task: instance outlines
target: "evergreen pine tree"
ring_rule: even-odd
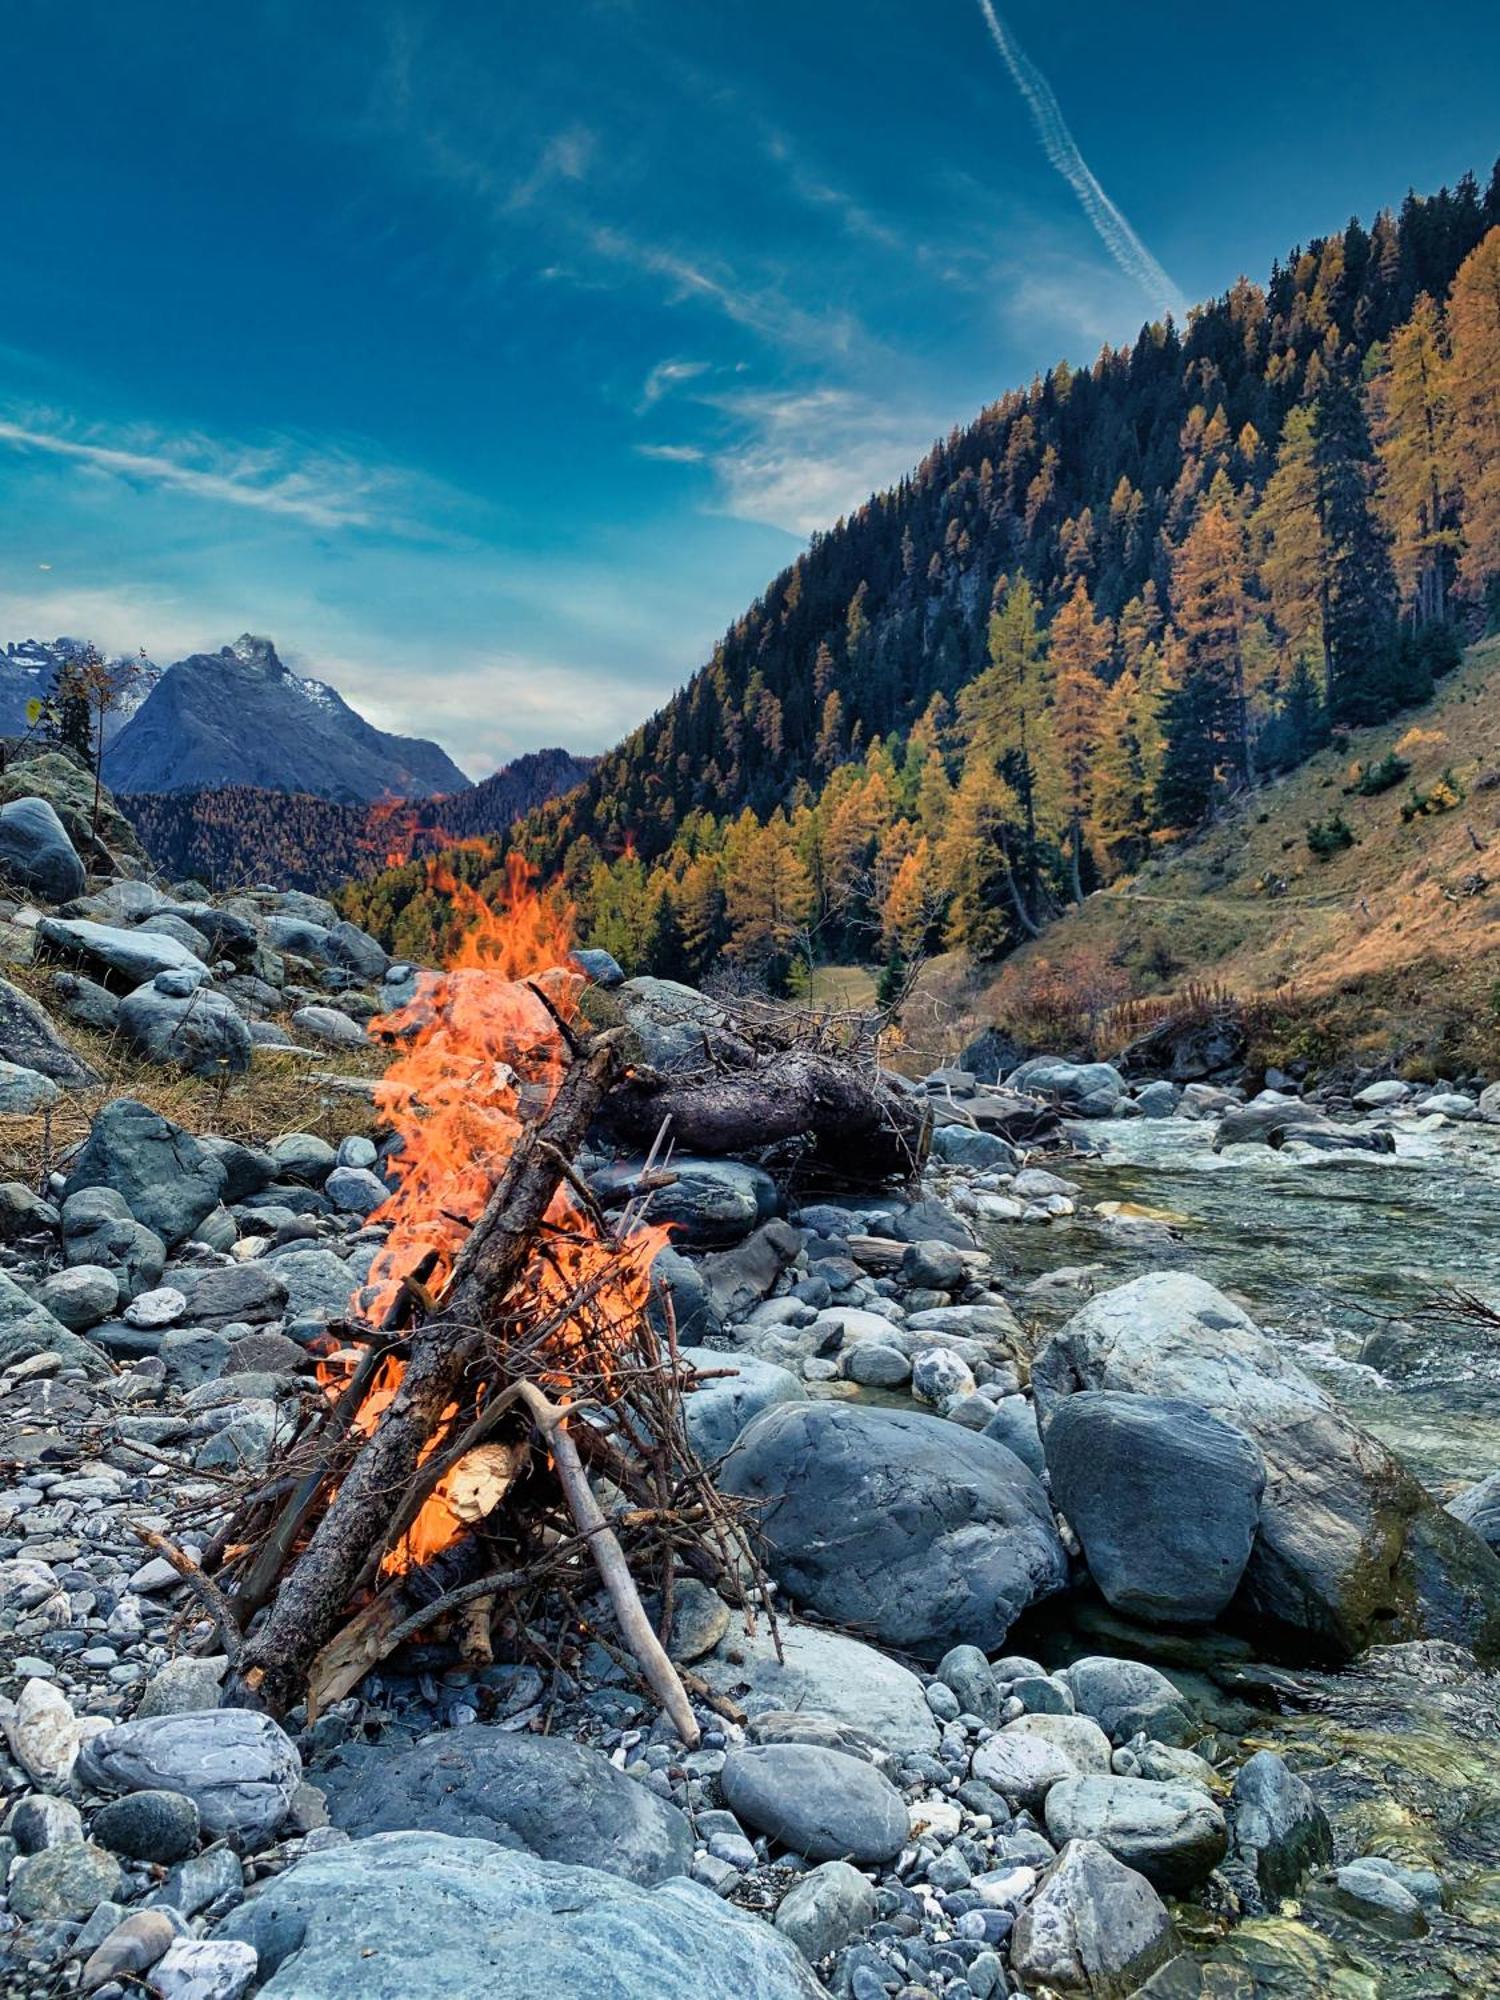
[[[1395,581],[1388,540],[1372,504],[1376,462],[1363,401],[1345,366],[1329,373],[1317,400],[1314,430],[1314,461],[1317,473],[1326,571],[1324,625],[1329,711],[1334,723],[1362,725],[1384,719],[1404,696],[1395,637]]]

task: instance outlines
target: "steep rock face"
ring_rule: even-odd
[[[369,724],[323,683],[298,677],[284,666],[270,640],[246,634],[217,654],[195,654],[173,666],[105,754],[105,779],[114,791],[128,793],[175,792],[236,783],[364,803],[386,795],[414,797],[467,790],[468,781],[437,744],[389,735]]]

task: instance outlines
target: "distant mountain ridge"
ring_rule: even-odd
[[[218,890],[269,880],[290,888],[321,891],[462,838],[504,838],[518,818],[586,780],[595,761],[554,748],[526,754],[465,792],[413,802],[386,799],[367,806],[243,785],[121,796],[119,802],[156,866],[172,879],[195,878]]]
[[[383,797],[420,798],[467,791],[470,781],[435,742],[381,732],[362,717],[324,682],[296,675],[284,665],[270,639],[246,633],[220,652],[195,654],[169,667],[106,751],[103,775],[113,791],[126,794],[175,793],[239,786],[309,795],[351,805],[369,804]]]
[[[58,673],[66,662],[83,654],[88,644],[85,640],[61,635],[50,641],[33,638],[9,642],[0,654],[0,736],[24,736],[30,726],[27,710],[32,699],[44,699],[52,692]],[[136,676],[106,720],[106,741],[112,740],[128,725],[160,683],[164,670],[143,656],[112,658],[111,665],[131,665]]]

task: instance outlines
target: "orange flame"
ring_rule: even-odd
[[[539,894],[523,856],[511,854],[501,895],[493,907],[440,860],[428,860],[430,886],[449,897],[462,931],[442,973],[427,975],[406,1005],[370,1025],[398,1044],[398,1052],[376,1093],[377,1104],[398,1137],[395,1191],[372,1218],[390,1228],[356,1308],[378,1325],[398,1298],[406,1276],[426,1264],[428,1290],[440,1298],[466,1237],[488,1201],[526,1124],[546,1114],[567,1066],[568,1051],[557,1020],[532,983],[565,1022],[573,1019],[585,980],[568,962],[573,911]],[[651,1261],[667,1239],[664,1229],[639,1228],[622,1243],[602,1233],[563,1185],[548,1208],[549,1257],[537,1260],[527,1279],[527,1307],[539,1327],[558,1316],[583,1289],[592,1296],[586,1325],[575,1315],[563,1317],[547,1338],[545,1382],[565,1398],[583,1348],[596,1369],[648,1304]],[[400,1573],[450,1547],[467,1525],[451,1505],[468,1458],[444,1474],[399,1546],[386,1553],[382,1573]],[[402,1384],[405,1363],[390,1357],[383,1361],[353,1421],[358,1433],[370,1435]],[[327,1393],[339,1394],[351,1375],[355,1358],[343,1350],[318,1368]]]

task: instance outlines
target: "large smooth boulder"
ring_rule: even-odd
[[[1155,1782],[1141,1778],[1096,1776],[1065,1780],[1049,1789],[1044,1815],[1049,1836],[1058,1844],[1074,1840],[1094,1840],[1160,1890],[1184,1894],[1202,1883],[1227,1853],[1228,1837],[1224,1814],[1209,1792],[1196,1786]]]
[[[283,1317],[288,1301],[288,1287],[275,1262],[258,1259],[249,1263],[173,1270],[173,1280],[186,1300],[185,1319],[192,1325],[215,1326],[233,1323],[257,1324]]]
[[[534,1737],[473,1725],[445,1731],[404,1748],[352,1744],[341,1747],[316,1776],[334,1823],[356,1837],[407,1830],[487,1839],[553,1861],[583,1863],[649,1886],[691,1869],[694,1839],[683,1813],[616,1768],[603,1753],[567,1739]]]
[[[718,1005],[691,987],[669,980],[642,975],[625,981],[614,992],[626,1023],[640,1043],[645,1063],[659,1071],[688,1070],[704,1066],[709,1061],[705,1042],[726,1028],[726,1015]]]
[[[129,864],[123,872],[149,873],[150,864],[129,821],[120,812],[108,790],[97,792],[93,773],[66,751],[51,750],[18,759],[0,774],[0,801],[34,797],[44,799],[54,809],[77,853],[112,868],[123,862]]]
[[[158,1285],[163,1275],[167,1249],[160,1236],[132,1217],[127,1202],[114,1188],[101,1185],[75,1190],[63,1203],[61,1219],[64,1236],[64,1255],[67,1266],[100,1266],[116,1274],[122,1303]]]
[[[1022,1715],[987,1738],[974,1752],[972,1763],[973,1776],[991,1785],[1015,1806],[1038,1810],[1052,1786],[1065,1779],[1111,1773],[1111,1743],[1096,1721],[1083,1715]]]
[[[1315,1129],[1329,1127],[1330,1123],[1320,1106],[1267,1089],[1246,1105],[1227,1109],[1220,1121],[1214,1141],[1215,1152],[1234,1144],[1273,1144],[1301,1128]]]
[[[96,1116],[88,1138],[76,1157],[64,1188],[65,1197],[95,1186],[113,1189],[123,1198],[132,1217],[160,1237],[170,1247],[186,1239],[221,1202],[225,1170],[219,1160],[190,1133],[138,1101],[122,1098],[105,1105]]]
[[[1126,1094],[1125,1081],[1119,1070],[1109,1063],[1078,1063],[1041,1055],[1024,1062],[1005,1079],[1008,1090],[1038,1097],[1076,1116],[1112,1117]]]
[[[1148,1622],[1210,1623],[1230,1604],[1249,1560],[1259,1520],[1266,1476],[1261,1454],[1245,1435],[1197,1406],[1177,1399],[1088,1390],[1066,1398],[1047,1428],[1045,1451],[1054,1502],[1079,1536],[1094,1581],[1113,1609]]]
[[[807,1743],[781,1742],[738,1746],[730,1751],[720,1777],[724,1798],[741,1821],[813,1861],[845,1858],[857,1864],[875,1865],[893,1860],[908,1838],[911,1823],[901,1794],[870,1762],[837,1750]]]
[[[356,1282],[350,1267],[331,1250],[321,1247],[287,1250],[268,1262],[267,1267],[286,1288],[288,1316],[293,1319],[312,1318],[330,1319],[341,1316],[347,1307]]]
[[[166,1790],[181,1793],[196,1802],[205,1834],[253,1851],[270,1843],[285,1821],[302,1772],[299,1754],[287,1734],[268,1716],[241,1709],[217,1709],[136,1719],[105,1731],[83,1744],[74,1770],[83,1783],[106,1793]]]
[[[55,904],[65,902],[83,893],[87,881],[84,866],[52,804],[38,796],[15,799],[0,807],[0,874],[22,889]]]
[[[59,1087],[53,1080],[39,1072],[0,1058],[0,1117],[28,1117],[56,1105],[61,1095]]]
[[[673,1183],[651,1193],[642,1213],[650,1222],[669,1226],[676,1241],[695,1246],[717,1246],[736,1243],[774,1215],[781,1199],[774,1182],[764,1170],[744,1162],[683,1156],[672,1161]]]
[[[1488,1655],[1500,1647],[1500,1562],[1475,1533],[1437,1507],[1392,1453],[1349,1419],[1243,1312],[1205,1281],[1182,1272],[1153,1273],[1091,1299],[1033,1359],[1033,1387],[1045,1429],[1070,1395],[1098,1389],[1179,1399],[1201,1408],[1253,1440],[1268,1471],[1257,1537],[1236,1601],[1236,1611],[1262,1623],[1272,1621],[1302,1644],[1334,1658],[1348,1657],[1370,1643],[1423,1636],[1449,1639]]]
[[[1071,1840],[1042,1879],[1036,1894],[1017,1917],[1011,1945],[1011,1966],[1029,1988],[1099,2000],[1122,2000],[1134,1993],[1174,1954],[1171,1917],[1150,1882],[1093,1840]]]
[[[925,1415],[824,1402],[782,1405],[762,1413],[742,1436],[719,1474],[722,1490],[761,1503],[760,1524],[772,1573],[793,1601],[920,1658],[935,1660],[953,1645],[967,1642],[995,1651],[1022,1610],[1066,1584],[1068,1568],[1045,1494],[1036,1478],[1008,1448],[988,1438]]]
[[[596,2000],[822,2000],[824,1991],[793,1944],[764,1920],[738,1911],[698,1884],[680,1876],[651,1889],[596,1869],[544,1862],[488,1842],[421,1833],[390,1833],[310,1855],[269,1881],[219,1926],[215,1936],[243,1940],[258,1952],[261,2000],[408,2000],[417,1992],[438,2000],[529,2000],[587,1994]]]
[[[84,1087],[99,1082],[98,1073],[65,1042],[47,1012],[31,996],[0,978],[0,1057],[48,1077],[65,1087]]]
[[[1196,1016],[1179,1016],[1164,1020],[1132,1040],[1119,1056],[1118,1066],[1127,1076],[1168,1078],[1177,1083],[1202,1081],[1242,1062],[1248,1041],[1243,1019],[1237,1010]]]
[[[1057,1676],[1070,1690],[1077,1713],[1094,1719],[1113,1744],[1120,1746],[1141,1733],[1166,1744],[1179,1744],[1199,1733],[1191,1709],[1175,1684],[1162,1671],[1146,1662],[1092,1654],[1074,1661]]]
[[[714,1374],[682,1400],[683,1419],[688,1439],[700,1459],[710,1465],[725,1455],[756,1416],[776,1404],[808,1401],[805,1386],[790,1370],[743,1353],[689,1347],[679,1350],[680,1361],[694,1369]]]
[[[0,1371],[39,1354],[55,1355],[63,1368],[82,1368],[91,1378],[109,1374],[109,1364],[97,1347],[65,1326],[54,1314],[0,1270]]]
[[[746,1634],[737,1622],[711,1654],[694,1663],[694,1673],[716,1692],[730,1696],[751,1718],[797,1711],[818,1714],[874,1738],[895,1756],[935,1752],[941,1734],[918,1677],[907,1668],[859,1640],[783,1617],[774,1637],[762,1619],[755,1634]]]
[[[137,929],[125,929],[84,920],[42,918],[36,929],[37,940],[47,954],[81,966],[120,988],[133,989],[164,971],[188,971],[206,977],[209,969],[201,956],[171,936]]]
[[[1461,1493],[1447,1504],[1447,1512],[1479,1535],[1491,1549],[1500,1552],[1500,1471],[1495,1471]]]
[[[118,1031],[150,1061],[178,1067],[193,1075],[239,1074],[250,1068],[253,1046],[247,1025],[233,1002],[223,995],[205,988],[181,997],[163,990],[154,982],[136,989],[119,1004]]]

